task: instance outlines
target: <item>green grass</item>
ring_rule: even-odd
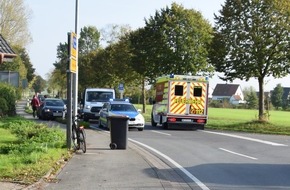
[[[208,122],[206,126],[207,129],[227,130],[234,131],[238,131],[255,133],[274,134],[286,135],[290,135],[290,112],[284,111],[276,111],[274,110],[269,112],[269,118],[268,122],[262,122],[258,121],[258,110],[238,109],[214,108],[208,108]],[[143,113],[146,122],[151,122],[151,113],[152,105],[146,105],[146,113]],[[143,110],[141,104],[135,104],[136,108]]]
[[[57,171],[61,166],[60,161],[66,160],[70,157],[70,153],[65,146],[65,133],[60,128],[49,128],[44,125],[32,122],[20,117],[11,117],[9,118],[1,118],[0,121],[0,181],[8,181],[26,184],[31,184],[37,181],[45,175],[49,171]]]

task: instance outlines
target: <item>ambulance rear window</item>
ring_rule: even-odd
[[[175,96],[183,96],[183,86],[181,85],[175,85]]]
[[[202,87],[200,86],[195,86],[194,88],[194,92],[193,93],[195,97],[201,97],[202,95]]]

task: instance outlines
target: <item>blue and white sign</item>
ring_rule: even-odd
[[[120,91],[124,91],[124,84],[120,83],[118,89]]]

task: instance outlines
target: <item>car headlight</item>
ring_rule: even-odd
[[[143,115],[139,114],[135,117],[135,118],[137,122],[139,122],[144,123],[144,119]]]
[[[50,109],[47,108],[43,110],[46,112],[50,112]]]
[[[90,109],[92,107],[89,105],[85,105],[85,109]]]

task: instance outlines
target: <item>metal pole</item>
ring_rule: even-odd
[[[74,116],[78,115],[77,114],[78,100],[78,36],[77,34],[76,46],[76,70],[75,74],[72,75],[74,76],[73,79],[73,110]],[[78,0],[76,0],[75,13],[75,33],[76,35],[78,31]]]
[[[72,73],[70,71],[70,59],[68,59],[67,72],[67,123],[66,132],[67,148],[70,149],[71,147],[71,140],[72,122]],[[68,35],[68,44],[71,44],[71,37],[69,32]],[[70,45],[68,45],[68,52],[70,52]]]

